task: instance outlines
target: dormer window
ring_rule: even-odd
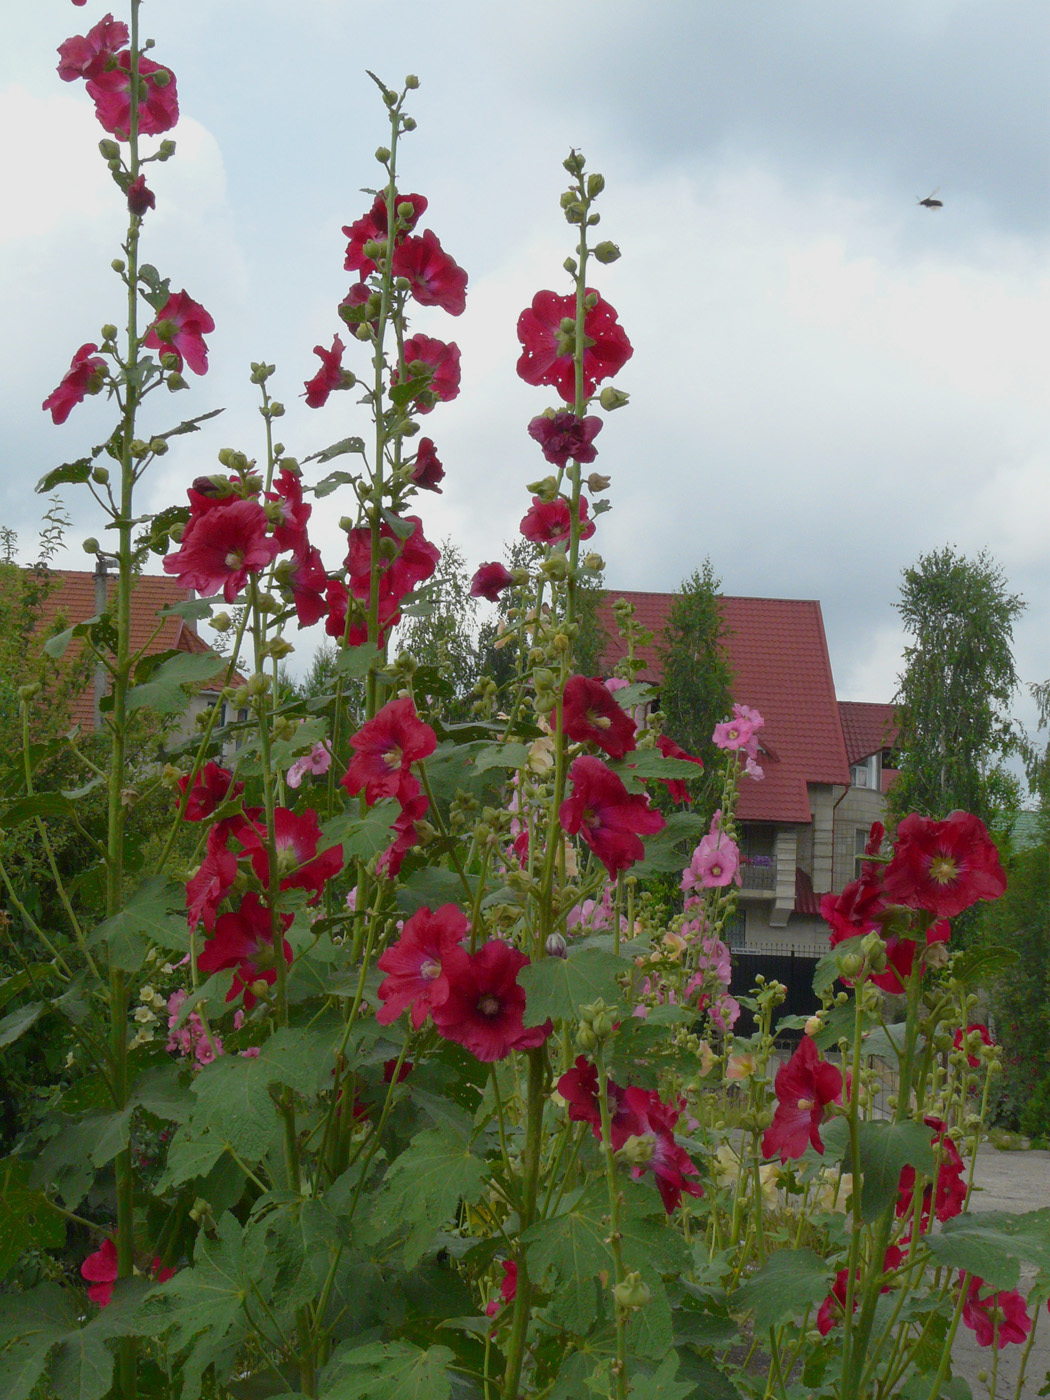
[[[880,790],[880,754],[873,754],[865,760],[852,764],[850,770],[852,787]]]

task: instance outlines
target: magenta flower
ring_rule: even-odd
[[[379,997],[383,1004],[377,1012],[377,1020],[384,1025],[390,1024],[406,1009],[411,1007],[411,1023],[418,1030],[434,1007],[444,1004],[449,992],[449,981],[442,965],[451,950],[458,949],[469,931],[468,919],[454,904],[447,904],[432,912],[429,908],[421,908],[407,920],[396,943],[385,950],[378,960],[378,968],[387,975],[379,987]]]
[[[532,419],[528,425],[529,435],[540,445],[545,459],[553,465],[564,467],[571,458],[582,464],[593,462],[598,454],[592,442],[603,426],[602,420],[594,416],[579,417],[571,411],[561,410],[556,412],[543,414]]]
[[[86,90],[95,103],[96,115],[102,127],[122,141],[129,140],[130,110],[130,49],[116,55],[116,65],[87,81]],[[141,55],[139,59],[139,77],[144,89],[144,97],[138,109],[138,131],[141,136],[159,135],[175,126],[179,115],[175,75],[171,70]]]
[[[496,601],[502,592],[513,584],[513,576],[500,562],[483,563],[475,573],[471,582],[470,593],[472,597],[480,597],[492,602]]]
[[[102,75],[121,49],[129,42],[129,32],[126,23],[114,20],[112,14],[108,14],[89,30],[87,36],[74,36],[66,40],[58,49],[60,60],[57,71],[62,80],[68,82],[78,79],[93,80]]]
[[[205,596],[222,591],[225,601],[231,604],[241,591],[249,575],[257,573],[271,563],[279,551],[277,541],[267,533],[267,518],[264,508],[256,501],[230,498],[229,503],[191,520],[187,527],[178,553],[165,557],[163,564],[164,572],[177,576],[181,586],[194,589]]]
[[[656,742],[657,749],[664,757],[692,763],[702,770],[704,765],[702,759],[688,753],[666,735],[658,735]],[[686,780],[669,778],[662,780],[666,786],[671,800],[677,803],[686,803],[691,801]]]
[[[364,254],[364,245],[370,241],[381,242],[387,238],[388,226],[385,191],[377,195],[368,214],[341,230],[349,238],[344,265],[345,270],[357,271],[363,279],[376,269],[376,263]],[[401,222],[398,235],[399,240],[409,233],[427,208],[428,202],[426,198],[417,194],[395,196],[395,211],[399,211],[408,206],[411,210],[409,217]]]
[[[712,737],[712,742],[721,749],[731,751],[747,748],[753,736],[755,727],[750,721],[739,717],[735,717],[727,721],[716,725]]]
[[[392,270],[395,277],[403,277],[409,282],[411,294],[421,306],[437,306],[454,316],[461,315],[465,308],[468,274],[442,248],[437,236],[428,229],[420,236],[405,237],[394,249],[392,260]]]
[[[613,759],[620,759],[635,748],[636,723],[621,709],[601,679],[576,675],[569,678],[564,687],[561,708],[562,728],[566,736],[573,741],[594,743]]]
[[[443,958],[442,970],[448,981],[448,992],[443,1002],[431,1008],[432,1019],[441,1037],[463,1046],[482,1062],[489,1063],[505,1058],[512,1050],[534,1048],[543,1043],[553,1028],[550,1020],[539,1026],[525,1027],[526,994],[517,981],[518,972],[530,961],[527,957],[503,941],[496,939],[487,942],[472,955],[459,948],[450,948]]]
[[[78,349],[71,362],[71,367],[55,390],[43,401],[42,410],[51,412],[54,424],[59,425],[65,422],[74,406],[82,402],[85,396],[96,394],[102,389],[106,367],[105,360],[94,354],[98,347],[94,344],[85,344]]]
[[[628,794],[621,780],[597,758],[585,756],[574,760],[568,773],[574,789],[559,809],[559,822],[567,834],[579,834],[605,866],[611,879],[644,856],[644,844],[639,837],[659,832],[666,825],[663,816],[650,807],[646,795]]]
[[[215,324],[209,313],[183,290],[170,296],[143,341],[145,347],[157,350],[162,353],[175,354],[178,360],[176,369],[181,371],[184,361],[195,374],[204,375],[208,370],[207,347],[202,336],[215,331]]]
[[[262,982],[272,987],[277,979],[273,941],[273,922],[270,910],[260,900],[256,893],[250,892],[244,896],[237,910],[220,916],[216,922],[214,935],[207,940],[197,959],[198,970],[210,973],[231,968],[236,970],[226,1001],[233,1001],[243,990],[243,1006],[250,1011],[258,999],[255,983]],[[292,914],[278,914],[277,921],[283,933],[293,920]],[[286,939],[282,939],[282,950],[286,963],[292,963],[292,950]]]
[[[571,513],[569,501],[560,495],[552,501],[544,501],[537,496],[532,498],[532,506],[520,522],[520,532],[527,539],[536,544],[547,545],[565,542],[571,537]],[[578,516],[581,526],[579,536],[581,541],[591,538],[596,530],[595,521],[588,519],[588,498],[580,495]]]
[[[98,1250],[86,1257],[80,1267],[81,1276],[92,1285],[88,1290],[88,1298],[103,1307],[110,1303],[114,1285],[118,1276],[118,1265],[116,1245],[111,1238],[107,1238]]]
[[[1034,1323],[1027,1313],[1024,1298],[1017,1290],[993,1291],[982,1299],[980,1295],[985,1286],[982,1278],[973,1275],[969,1281],[962,1313],[962,1322],[975,1333],[977,1344],[982,1347],[1024,1343]],[[960,1272],[960,1282],[966,1276]]]
[[[811,1037],[803,1036],[796,1053],[777,1071],[774,1087],[778,1101],[772,1124],[762,1138],[762,1153],[767,1158],[779,1153],[782,1163],[802,1156],[807,1146],[811,1144],[818,1153],[823,1153],[824,1147],[819,1130],[827,1105],[842,1101],[842,1073],[834,1066],[821,1060],[817,1047]]]
[[[567,404],[575,400],[575,375],[574,362],[576,299],[573,294],[561,296],[545,289],[534,296],[531,307],[521,312],[516,330],[524,351],[517,362],[517,374],[529,384],[553,386]],[[584,315],[583,393],[590,397],[598,383],[616,374],[634,352],[618,320],[615,310],[590,289],[586,289],[588,298],[595,297],[597,301]]]
[[[315,346],[313,353],[319,356],[322,362],[314,377],[304,383],[306,404],[314,409],[323,406],[332,390],[340,388],[343,376],[341,365],[342,358],[345,348],[340,337],[336,335],[333,339],[331,351],[326,351],[322,345]]]
[[[421,437],[411,469],[411,479],[418,488],[442,494],[440,484],[445,474],[442,464],[436,454],[434,442],[428,437]]]
[[[231,793],[234,799],[244,791],[244,784],[240,782],[234,784],[231,773],[212,761],[208,761],[199,772],[182,808],[182,818],[187,821],[200,821],[210,816]],[[181,793],[185,794],[190,783],[189,774],[178,779],[176,785]]]
[[[144,174],[140,174],[129,185],[127,191],[127,202],[129,211],[141,219],[147,211],[156,207],[156,199],[154,193],[147,187]]]
[[[418,333],[404,342],[404,360],[407,372],[414,378],[416,372],[430,376],[426,387],[437,400],[446,402],[458,397],[460,386],[460,351],[456,343],[447,343]],[[415,402],[416,411],[421,414],[430,412],[434,404]],[[391,383],[399,383],[400,375],[396,370],[391,377]]]
[[[411,764],[429,757],[434,751],[437,742],[435,732],[419,719],[411,697],[401,697],[389,702],[378,711],[374,718],[364,723],[350,741],[355,754],[342,781],[351,797],[362,791],[369,806],[385,798],[397,797],[404,802],[407,782],[410,786],[416,784],[410,773]]]
[[[326,741],[314,744],[309,754],[302,756],[291,764],[286,775],[286,782],[289,787],[297,789],[301,784],[304,776],[308,773],[314,775],[322,775],[328,771],[332,760],[332,753]]]

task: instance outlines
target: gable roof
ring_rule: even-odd
[[[819,602],[812,600],[724,597],[719,599],[725,626],[723,641],[733,676],[734,699],[759,710],[766,722],[758,736],[763,751],[758,759],[766,775],[761,783],[742,779],[736,813],[740,820],[811,823],[807,783],[849,785],[849,767]],[[636,651],[647,664],[640,677],[658,684],[662,674],[658,648],[675,595],[608,590],[599,605],[599,621],[607,640],[601,664],[609,672],[626,651],[617,634],[612,605],[619,597],[634,603],[636,621],[655,634],[654,644]]]
[[[894,747],[897,737],[897,726],[895,720],[895,708],[891,703],[839,701],[838,704],[848,759],[851,765],[885,749]]]
[[[169,576],[138,575],[133,579],[131,600],[130,643],[133,654],[143,648],[147,656],[173,650],[203,654],[212,650],[196,633],[193,624],[178,616],[157,617],[158,610],[186,601],[195,595]],[[40,608],[39,631],[45,636],[97,616],[95,574],[83,571],[48,570],[51,586]],[[94,730],[94,691],[91,685],[71,704],[71,720],[87,732]],[[71,659],[79,655],[84,643],[74,638],[65,654]],[[107,599],[115,597],[116,576],[107,576]]]

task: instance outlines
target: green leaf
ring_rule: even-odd
[[[0,1047],[13,1043],[42,1017],[49,1008],[44,1002],[30,1002],[18,1008],[0,1020]]]
[[[645,839],[645,857],[631,869],[631,873],[641,878],[658,873],[674,873],[682,870],[687,861],[686,846],[693,846],[706,829],[706,824],[697,814],[689,812],[677,812],[668,817],[665,827],[658,833]]]
[[[457,872],[436,866],[429,866],[413,872],[400,886],[396,895],[396,904],[401,913],[408,915],[423,907],[435,909],[447,903],[462,903],[467,895],[463,883]]]
[[[165,440],[177,436],[199,431],[199,424],[214,418],[222,413],[224,409],[218,408],[184,421],[174,428],[155,435]]]
[[[360,437],[353,436],[345,438],[326,448],[302,459],[304,463],[314,461],[323,463],[348,453],[362,454],[365,450],[364,443]],[[319,492],[316,494],[328,494]]]
[[[0,1348],[2,1352],[2,1369],[0,1373],[0,1400],[27,1400],[37,1383],[51,1351],[65,1336],[75,1319],[69,1298],[57,1284],[47,1283],[25,1292],[0,1296]]]
[[[447,1367],[455,1360],[454,1352],[443,1346],[432,1346],[425,1351],[406,1341],[400,1340],[388,1343],[376,1342],[364,1346],[347,1344],[337,1350],[326,1367],[321,1382],[321,1400],[449,1400],[451,1393],[451,1378]]]
[[[374,643],[367,642],[355,647],[340,647],[334,668],[337,675],[344,675],[350,678],[358,679],[365,676],[373,665],[379,655],[378,649]]]
[[[622,759],[608,765],[625,783],[632,778],[682,779],[686,780],[699,778],[703,772],[701,766],[686,760],[665,757],[657,748],[634,750]],[[698,830],[707,830],[707,821],[697,815],[694,820]],[[621,692],[616,692],[616,699]]]
[[[341,813],[322,826],[318,849],[323,850],[333,844],[342,844],[345,861],[358,857],[364,860],[369,860],[383,850],[391,842],[391,826],[400,809],[395,800],[381,802],[369,809],[363,818],[352,812]]]
[[[408,1149],[397,1158],[388,1170],[365,1231],[367,1238],[376,1241],[383,1239],[400,1225],[407,1224],[411,1227],[405,1246],[405,1266],[410,1269],[418,1263],[437,1232],[453,1220],[461,1200],[471,1203],[479,1198],[486,1176],[486,1164],[473,1150],[468,1135],[448,1126],[423,1131],[414,1137]]]
[[[575,1017],[579,1007],[601,999],[612,1005],[619,1001],[621,995],[616,979],[626,971],[625,963],[613,953],[591,946],[577,950],[570,948],[567,957],[543,957],[522,968],[518,979],[527,996],[527,1025],[540,1024],[549,1017],[571,1019]]]
[[[89,944],[108,942],[111,956],[118,966],[128,971],[138,971],[150,946],[154,944],[170,951],[186,952],[190,944],[185,914],[172,914],[172,908],[182,908],[185,903],[185,888],[158,875],[151,877],[142,883],[119,913],[97,925],[89,937]]]
[[[572,1332],[585,1334],[598,1317],[601,1286],[598,1276],[604,1272],[613,1275],[613,1257],[606,1241],[609,1235],[608,1202],[596,1188],[568,1196],[562,1213],[533,1224],[522,1237],[529,1250],[530,1273],[551,1296],[549,1312],[552,1322]]]
[[[97,1332],[88,1327],[68,1332],[52,1358],[50,1372],[52,1384],[59,1400],[99,1400],[109,1392],[113,1370],[113,1356]]]
[[[180,1071],[176,1063],[162,1064],[144,1073],[135,1081],[130,1100],[132,1106],[140,1107],[157,1118],[167,1122],[185,1122],[190,1117],[196,1098],[181,1081]]]
[[[678,1355],[672,1350],[666,1354],[656,1371],[647,1376],[640,1375],[636,1370],[631,1375],[631,1392],[632,1400],[685,1400],[696,1395],[694,1383],[690,1380],[681,1381],[674,1379],[679,1371],[680,1361]]]
[[[813,989],[816,995],[820,996],[826,991],[830,989],[838,978],[842,960],[845,956],[855,953],[860,954],[862,937],[858,936],[839,943],[819,960],[814,970],[813,979]]]
[[[992,1212],[958,1216],[946,1222],[940,1231],[926,1238],[927,1247],[939,1262],[955,1269],[963,1269],[983,1279],[988,1286],[997,1290],[1017,1287],[1020,1262],[1031,1263],[1044,1272],[1050,1272],[1050,1208],[1019,1215]]]
[[[35,488],[36,492],[46,494],[61,484],[82,484],[88,481],[95,456],[79,458],[72,463],[66,463],[52,469],[41,478]],[[98,448],[94,455],[102,449]]]
[[[1017,963],[1020,955],[1016,949],[998,946],[981,948],[975,947],[966,949],[953,956],[951,963],[951,975],[961,982],[970,986],[978,986],[1002,975]]]
[[[738,1288],[733,1301],[736,1306],[753,1312],[755,1332],[761,1334],[785,1319],[802,1313],[806,1306],[821,1303],[829,1291],[833,1275],[831,1268],[811,1249],[779,1250],[770,1255],[754,1275]]]
[[[529,749],[525,744],[514,742],[488,744],[476,754],[473,761],[476,773],[481,773],[493,768],[519,769],[527,762]]]
[[[0,811],[0,829],[9,830],[28,821],[38,818],[68,817],[74,813],[73,804],[65,797],[59,793],[40,793],[4,804]]]
[[[3,1203],[3,1229],[0,1233],[0,1280],[16,1265],[22,1253],[29,1249],[61,1248],[65,1240],[65,1225],[62,1216],[52,1208],[43,1192],[28,1187],[29,1170],[28,1164],[14,1157],[0,1161],[0,1199]]]
[[[199,685],[227,670],[230,663],[216,652],[201,653],[180,653],[157,666],[148,681],[130,688],[127,703],[129,713],[147,707],[160,715],[180,714],[186,709],[187,696],[182,687],[186,685]]]
[[[901,1171],[907,1165],[928,1176],[932,1176],[935,1165],[930,1129],[922,1123],[910,1122],[895,1124],[886,1121],[874,1120],[859,1124],[860,1164],[862,1176],[861,1199],[861,1217],[868,1224],[897,1199]],[[857,1171],[852,1163],[847,1145],[843,1166],[845,1172]]]

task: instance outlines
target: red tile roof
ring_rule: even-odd
[[[141,575],[134,579],[131,604],[131,645],[133,652],[143,647],[147,656],[170,650],[202,653],[211,650],[194,630],[193,624],[177,616],[157,617],[157,610],[187,601],[194,594],[167,576]],[[52,587],[40,609],[40,631],[45,636],[96,616],[95,578],[92,572],[51,570]],[[71,719],[87,732],[94,729],[94,689],[90,685],[71,706]],[[70,660],[78,655],[83,644],[74,638],[65,654]],[[109,599],[115,595],[116,578],[107,578]]]
[[[848,758],[851,764],[866,758],[884,749],[893,747],[897,737],[897,728],[894,717],[895,707],[887,703],[838,701],[839,710]]]
[[[758,735],[764,751],[759,760],[766,774],[762,783],[742,779],[737,814],[741,820],[811,823],[807,783],[848,785],[849,769],[819,601],[725,597],[720,600],[726,628],[724,643],[734,678],[734,699],[759,710],[767,722]],[[658,683],[662,672],[657,648],[675,595],[609,590],[599,608],[599,619],[609,641],[601,662],[608,672],[625,652],[617,634],[611,604],[619,597],[634,603],[636,620],[657,636],[653,645],[637,652],[648,664],[640,676]]]

